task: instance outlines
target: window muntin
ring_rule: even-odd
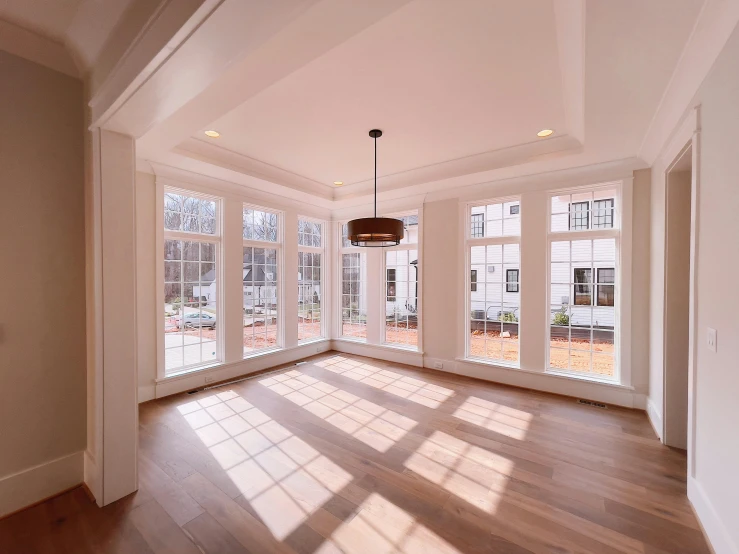
[[[279,298],[280,294],[281,214],[253,206],[243,205],[242,291],[243,355],[248,356],[264,351],[280,348],[280,322]]]
[[[480,238],[472,234],[473,228],[471,222],[468,246],[469,266],[468,271],[469,279],[468,330],[467,357],[517,366],[519,360],[520,277],[520,200],[514,199],[478,206],[470,206],[470,222],[477,216],[484,216],[484,237]]]
[[[298,218],[298,342],[301,343],[323,337],[322,309],[323,275],[323,262],[325,258],[323,254],[323,223],[302,218]]]
[[[386,271],[386,298],[388,302],[394,302],[396,298],[396,268],[388,268]]]
[[[550,232],[585,231],[597,229],[614,229],[616,222],[615,198],[616,194],[616,189],[600,189],[593,191],[558,195],[551,197],[551,221]]]
[[[218,326],[219,240],[217,234],[218,200],[180,191],[164,190],[164,249],[163,253],[164,321],[164,375],[168,375],[218,361]]]
[[[615,307],[615,268],[597,268],[597,288],[596,297],[598,306],[604,306]]]
[[[550,329],[549,369],[601,376],[610,378],[615,376],[616,314],[615,310],[617,237],[568,241],[552,240],[550,248]],[[594,301],[594,287],[609,287],[602,292],[609,305]],[[592,283],[594,274],[598,279],[604,285]]]

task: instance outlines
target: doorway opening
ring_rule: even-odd
[[[692,205],[693,159],[693,147],[690,143],[682,151],[667,171],[666,180],[665,228],[666,234],[664,335],[664,416],[663,443],[669,446],[686,450],[688,446],[689,410],[689,380],[692,311],[691,306],[691,233],[693,228]]]

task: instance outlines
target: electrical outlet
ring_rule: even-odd
[[[211,383],[215,381],[215,377],[213,376],[205,376],[205,383]]]
[[[439,361],[435,361],[434,363],[433,361],[433,368],[436,369],[443,369],[443,363]]]
[[[710,351],[717,352],[717,333],[716,329],[711,328],[707,328],[707,344]]]
[[[322,348],[321,346],[317,346],[316,348],[316,352],[318,353],[322,352]]]

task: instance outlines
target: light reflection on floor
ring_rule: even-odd
[[[178,406],[180,412],[253,508],[275,537],[282,540],[352,480],[352,476],[281,425],[253,406],[233,391],[229,390]]]
[[[362,442],[381,452],[385,452],[391,447],[416,425],[416,421],[338,388],[297,371],[294,370],[258,381],[266,387]]]
[[[340,356],[333,357],[313,363],[317,366],[397,396],[434,409],[450,397],[454,395],[454,391],[437,385],[432,384],[360,361]]]
[[[520,440],[524,439],[533,418],[532,414],[490,401],[471,396],[466,399],[453,414],[457,418],[503,435]]]

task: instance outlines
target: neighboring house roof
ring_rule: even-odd
[[[202,284],[208,284],[212,283],[215,279],[215,271],[216,270],[212,269],[202,276],[200,280]]]
[[[264,269],[264,267],[259,265],[255,268],[251,265],[243,265],[243,282],[247,283],[262,282],[266,282],[266,275]]]

